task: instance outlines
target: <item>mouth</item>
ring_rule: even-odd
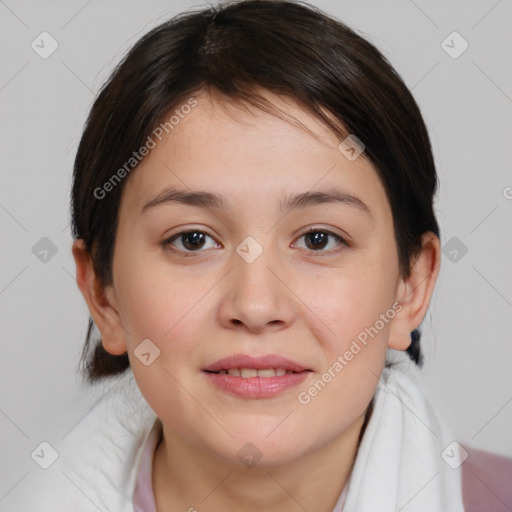
[[[202,370],[207,372],[227,374],[244,378],[258,377],[270,377],[281,376],[291,373],[297,373],[310,370],[304,366],[290,359],[277,355],[270,354],[266,355],[251,356],[243,354],[237,354],[220,359]]]
[[[313,371],[289,359],[274,355],[257,356],[235,355],[220,360],[202,369],[207,378],[219,389],[230,394],[245,398],[265,398],[274,396],[303,382],[308,376]]]
[[[249,368],[229,368],[225,369],[222,369],[218,371],[212,371],[204,370],[209,373],[213,373],[219,375],[229,375],[234,377],[249,378],[259,377],[264,378],[276,377],[280,377],[288,374],[299,373],[285,368],[267,368],[263,369]]]

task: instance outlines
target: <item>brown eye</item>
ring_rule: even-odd
[[[202,249],[214,247],[219,247],[210,235],[198,230],[192,230],[190,231],[184,231],[176,234],[163,242],[164,246],[175,252],[185,253],[196,252],[203,252]],[[208,239],[211,239],[210,246],[208,246]]]
[[[335,249],[341,245],[348,245],[340,236],[328,231],[316,229],[313,229],[300,236],[298,240],[304,239],[306,249],[315,252],[327,252],[332,249]],[[327,250],[323,250],[327,248]]]
[[[327,244],[329,235],[324,232],[320,232],[310,232],[305,235],[306,246],[310,249],[314,250],[323,249]]]
[[[205,237],[203,233],[196,231],[180,234],[180,238],[183,245],[187,250],[193,250],[202,248],[205,242]]]

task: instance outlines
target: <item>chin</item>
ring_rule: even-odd
[[[256,466],[260,468],[267,466],[271,467],[289,463],[308,452],[308,447],[305,440],[302,446],[296,434],[290,432],[274,433],[268,436],[268,432],[263,436],[256,434],[252,435],[246,431],[243,435],[236,436],[232,439],[227,440],[226,445],[214,447],[214,450],[220,457],[230,464],[234,464],[238,466],[241,464],[249,468]]]

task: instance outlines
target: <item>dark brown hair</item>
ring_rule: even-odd
[[[97,193],[143,144],[167,113],[199,91],[210,89],[220,92],[232,100],[251,104],[270,112],[272,108],[257,92],[258,88],[291,97],[343,138],[349,133],[355,134],[365,147],[364,155],[374,166],[383,184],[392,210],[401,277],[409,277],[412,261],[421,249],[421,236],[429,230],[439,236],[439,229],[433,209],[433,200],[438,184],[428,133],[416,102],[395,70],[374,46],[345,25],[306,3],[275,0],[248,0],[209,6],[202,10],[185,12],[153,29],[139,40],[118,65],[102,88],[90,111],[75,159],[72,193],[72,225],[74,238],[81,238],[92,257],[95,271],[105,286],[112,284],[112,263],[120,198],[128,176],[111,187],[106,197]],[[94,325],[91,318],[81,360],[85,372],[90,381],[124,371],[130,365],[127,354],[115,356],[105,351],[99,339],[91,346]],[[407,353],[420,365],[419,329],[410,334],[412,342]],[[327,116],[322,108],[334,117]]]

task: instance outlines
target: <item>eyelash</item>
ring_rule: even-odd
[[[204,234],[213,239],[209,234],[198,229],[191,229],[186,231],[182,231],[173,235],[162,242],[161,243],[165,250],[178,254],[185,257],[196,257],[198,253],[205,252],[205,250],[189,251],[185,251],[180,249],[176,249],[171,243],[181,237],[181,236],[193,233],[199,233]],[[322,233],[333,237],[338,241],[340,246],[350,247],[350,245],[339,235],[328,230],[313,227],[302,233],[297,239],[298,240],[311,233]],[[308,250],[308,252],[317,253],[316,256],[328,256],[340,251],[340,249],[332,249],[327,251],[319,250],[318,251]]]

